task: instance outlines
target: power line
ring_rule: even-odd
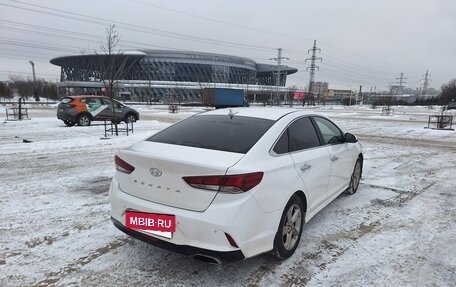
[[[354,70],[343,67],[334,66],[330,64],[325,62],[326,63],[322,63],[321,68],[319,71],[330,70],[341,73],[348,73],[356,77],[364,78],[381,80],[382,81],[386,81],[390,80],[390,77],[384,77],[371,74],[364,73],[361,71]]]
[[[78,40],[93,41],[97,41],[103,38],[102,36],[91,34],[84,33],[80,33],[72,31],[65,30],[46,27],[44,26],[34,25],[12,21],[4,20],[0,19],[0,22],[6,22],[11,25],[25,26],[33,29],[33,28],[46,31],[52,31],[53,33],[38,31],[15,27],[1,26],[0,27],[4,27],[9,29],[13,29],[19,31],[39,34],[43,34],[56,37],[60,37],[71,38]],[[147,46],[147,48],[153,47],[169,49],[172,50],[176,50],[176,48],[165,46],[140,42],[125,40],[121,39],[121,44],[124,43]],[[77,37],[73,35],[81,35],[81,37]]]
[[[319,73],[320,75],[327,76],[331,77],[333,79],[344,80],[349,82],[355,85],[360,84],[364,84],[373,85],[377,84],[375,82],[368,79],[362,79],[358,77],[353,77],[349,75],[338,73],[340,72],[335,73],[330,71],[324,70],[320,70]]]
[[[154,34],[160,36],[190,41],[199,42],[216,45],[249,49],[268,51],[274,50],[274,48],[228,41],[218,40],[197,36],[179,33],[138,25],[126,23],[121,21],[87,15],[49,7],[34,4],[15,0],[9,0],[9,1],[41,9],[53,11],[53,12],[44,11],[25,7],[1,3],[0,5],[13,8],[59,17],[79,21],[105,26],[111,23],[116,24],[119,28],[149,34]]]
[[[381,75],[378,74],[380,73],[371,72],[352,66],[338,63],[331,60],[325,58],[325,62],[322,62],[322,64],[320,68],[325,68],[325,66],[327,66],[343,70],[352,72],[357,74],[368,75],[374,77],[386,79],[390,79],[391,75],[390,73],[385,73]],[[298,65],[304,65],[305,61],[299,61],[293,60],[289,63],[294,63]],[[386,76],[381,76],[384,75]]]
[[[30,55],[30,51],[25,51],[20,49],[20,47],[10,48],[1,47],[2,54],[6,54],[3,52],[14,52],[23,53],[19,55],[22,56],[28,56]],[[41,51],[34,51],[33,53],[34,55],[32,56],[39,56],[52,58],[56,55],[48,53],[44,53]]]
[[[51,45],[47,45],[43,43],[34,43],[24,42],[18,41],[14,39],[2,38],[0,38],[0,44],[2,44],[16,46],[28,47],[33,48],[47,50],[59,51],[62,52],[77,53],[78,51],[74,49],[62,46]]]
[[[352,66],[355,68],[362,70],[368,71],[374,73],[378,73],[388,75],[390,75],[390,73],[391,72],[377,69],[375,69],[365,66],[353,63],[343,60],[333,57],[330,55],[325,53],[321,53],[325,58],[329,58],[329,61],[332,61],[330,60],[340,63],[341,65],[348,66]]]
[[[208,21],[225,25],[244,29],[268,34],[273,35],[296,39],[307,40],[312,40],[309,38],[300,37],[272,31],[238,24],[228,22],[217,19],[207,17],[186,12],[157,5],[137,0],[129,0],[132,2],[138,3],[147,6],[167,11],[178,14],[196,18]],[[287,52],[301,52],[299,51],[295,51],[286,49]]]
[[[17,71],[5,70],[0,69],[0,72],[9,73],[25,74],[32,74],[32,72],[21,72]],[[39,73],[38,73],[36,74],[47,76],[56,76],[56,74]]]
[[[157,5],[137,0],[130,0],[130,1],[151,7],[182,15],[204,20],[229,26],[235,27],[258,32],[289,38],[308,41],[311,41],[311,39],[294,35],[291,35],[258,28],[255,27],[242,25],[208,17],[194,14],[175,9],[170,8]],[[383,61],[377,60],[370,57],[366,57],[356,52],[345,49],[320,40],[320,43],[323,43],[335,49],[360,57],[370,60],[381,62],[389,66],[393,64],[387,63]],[[301,51],[287,49],[283,49],[285,52],[293,54],[303,54],[307,52]]]

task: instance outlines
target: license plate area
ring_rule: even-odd
[[[171,238],[176,228],[176,221],[174,215],[163,214],[151,213],[132,211],[127,211],[125,218],[125,225],[126,227],[140,232],[145,234],[161,236],[167,238]]]

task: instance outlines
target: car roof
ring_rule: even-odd
[[[109,98],[105,96],[93,95],[72,95],[70,96],[66,96],[64,97],[71,98],[76,98],[74,99],[78,98],[79,100],[79,98],[92,97],[105,98]]]
[[[234,114],[234,116],[241,116],[259,118],[268,119],[276,121],[286,115],[293,113],[299,113],[299,115],[314,114],[312,111],[308,111],[300,109],[289,108],[269,107],[242,107],[238,108],[232,108],[218,109],[200,114],[201,115],[229,115],[231,110],[231,114]]]

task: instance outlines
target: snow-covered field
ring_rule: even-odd
[[[352,196],[342,195],[305,225],[300,245],[295,254],[285,262],[279,261],[266,254],[244,261],[220,265],[211,265],[134,240],[117,230],[110,222],[107,192],[114,172],[113,157],[117,150],[130,145],[179,120],[202,110],[182,107],[177,114],[168,114],[166,106],[138,106],[142,119],[135,124],[135,132],[131,135],[111,136],[105,140],[103,126],[79,127],[67,127],[55,118],[55,107],[30,107],[31,120],[0,122],[0,286],[294,286],[455,286],[456,275],[456,132],[424,129],[427,124],[427,115],[439,113],[424,107],[395,107],[395,115],[384,117],[379,109],[330,107],[312,109],[331,118],[343,128],[358,135],[365,149],[365,163],[364,176],[358,192]],[[5,107],[0,107],[0,118],[5,116]]]

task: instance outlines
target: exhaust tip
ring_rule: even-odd
[[[201,254],[197,254],[193,256],[194,259],[200,261],[212,264],[216,264],[218,265],[222,264],[222,261],[218,258],[212,256]]]

